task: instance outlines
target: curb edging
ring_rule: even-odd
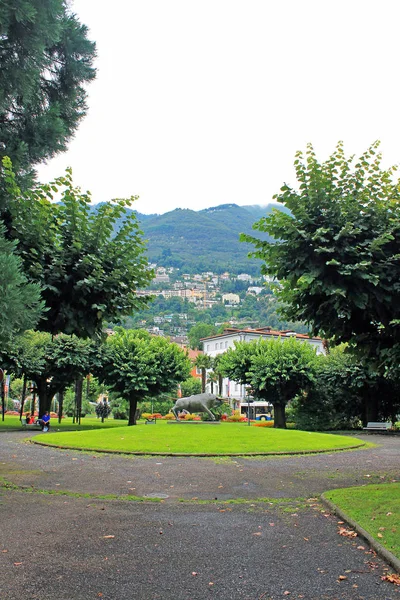
[[[377,554],[391,566],[396,570],[397,574],[400,574],[400,560],[386,548],[380,544],[377,540],[350,517],[346,513],[330,500],[326,498],[324,492],[321,496],[321,499],[326,506],[335,514],[348,523],[357,533],[360,537],[364,538]]]

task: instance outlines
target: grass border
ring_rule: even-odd
[[[38,441],[29,437],[29,443],[33,443],[41,446],[67,450],[73,450],[93,453],[93,452],[109,454],[133,456],[156,456],[179,457],[203,457],[207,458],[216,457],[246,457],[269,456],[294,456],[309,455],[325,453],[342,452],[362,448],[368,445],[366,441],[355,445],[330,449],[295,451],[256,452],[238,453],[185,453],[163,452],[139,451],[132,451],[110,450],[98,448],[83,448],[79,447],[48,443],[44,441]]]
[[[321,496],[322,502],[335,514],[348,523],[358,534],[360,536],[365,539],[378,555],[386,561],[389,565],[395,569],[398,574],[400,574],[400,559],[398,558],[382,545],[370,534],[355,521],[350,517],[338,506],[330,500],[326,498],[324,492]]]

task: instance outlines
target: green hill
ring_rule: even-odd
[[[257,238],[268,239],[268,235],[252,231],[252,224],[269,213],[274,207],[284,210],[280,205],[269,204],[265,206],[239,206],[235,204],[225,204],[198,211],[187,209],[178,209],[159,215],[147,215],[136,213],[147,244],[149,261],[165,266],[175,267],[190,273],[206,271],[221,272],[227,271],[234,273],[246,272],[258,275],[261,262],[256,259],[249,259],[247,255],[253,250],[253,246],[239,241],[240,233],[254,233]]]

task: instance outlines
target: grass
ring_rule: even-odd
[[[400,560],[400,483],[395,483],[372,485],[333,490],[324,493],[324,496],[338,506],[349,517],[356,522],[379,542],[383,546]]]
[[[351,437],[291,430],[266,429],[247,426],[242,423],[222,423],[216,427],[203,424],[194,425],[186,424],[169,426],[167,422],[158,421],[156,425],[147,426],[141,423],[133,427],[124,426],[92,431],[51,432],[34,437],[36,441],[63,447],[91,450],[169,454],[174,453],[216,454],[251,453],[255,454],[329,451],[363,445],[361,441]]]
[[[87,416],[81,419],[81,424],[73,423],[72,418],[68,417],[63,418],[60,424],[59,424],[57,419],[53,418],[51,420],[51,430],[56,431],[82,431],[98,429],[104,429],[124,426],[127,424],[127,420],[122,420],[106,419],[102,424],[100,419],[98,419],[94,416]],[[9,430],[22,429],[22,427],[18,416],[5,414],[5,421],[2,421],[0,416],[0,431],[5,430]],[[27,427],[29,431],[33,430],[33,427]]]

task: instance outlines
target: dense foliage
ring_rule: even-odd
[[[250,342],[235,342],[235,347],[227,350],[222,356],[219,363],[219,370],[231,379],[249,387],[252,396],[256,399],[263,399],[274,405],[274,426],[280,428],[286,428],[285,406],[299,394],[307,392],[311,387],[315,379],[315,370],[317,359],[314,349],[306,342],[300,342],[293,338],[282,340],[278,339],[268,340],[262,339]]]
[[[109,336],[102,352],[101,363],[96,370],[99,380],[105,383],[113,391],[129,401],[129,425],[136,425],[136,417],[137,403],[147,398],[155,397],[162,393],[167,392],[173,393],[175,397],[178,384],[187,379],[190,373],[191,364],[186,354],[175,344],[169,342],[166,338],[150,336],[146,331],[120,329],[113,335]]]
[[[22,260],[15,252],[15,243],[6,240],[4,236],[4,228],[0,223],[0,262],[1,268],[0,291],[0,347],[4,350],[11,338],[29,328],[35,327],[42,314],[43,306],[40,296],[40,288],[37,284],[29,283],[22,269]]]
[[[95,44],[87,39],[87,29],[70,10],[65,0],[14,0],[0,3],[0,140],[2,144],[0,155],[8,155],[12,159],[18,173],[27,174],[32,166],[65,150],[86,110],[86,84],[94,78],[95,71],[92,65],[95,55]]]
[[[308,322],[314,334],[319,334],[337,342],[348,342],[378,368],[386,367],[397,372],[400,353],[400,181],[393,179],[395,168],[381,169],[381,156],[377,151],[378,143],[373,144],[354,165],[354,157],[346,158],[340,142],[334,153],[325,163],[319,163],[310,145],[305,156],[300,152],[296,155],[295,166],[299,188],[295,189],[285,185],[275,199],[284,204],[292,213],[287,214],[277,211],[254,224],[255,229],[273,236],[275,244],[246,235],[242,239],[255,245],[255,255],[264,261],[263,272],[276,277],[283,283],[279,296],[285,303],[286,318]]]
[[[46,309],[38,327],[53,334],[61,332],[90,338],[102,330],[104,320],[118,319],[145,305],[148,298],[137,296],[137,290],[147,285],[153,276],[148,267],[142,235],[134,214],[126,214],[126,209],[134,199],[126,200],[116,200],[114,204],[105,203],[95,213],[90,210],[90,195],[73,186],[71,170],[51,184],[40,184],[23,193],[17,186],[9,159],[4,159],[3,180],[8,193],[8,235],[17,241],[16,250],[22,260],[26,276],[41,286]],[[61,202],[57,204],[51,202],[53,194],[59,192]],[[113,230],[117,220],[123,221],[116,235]]]

